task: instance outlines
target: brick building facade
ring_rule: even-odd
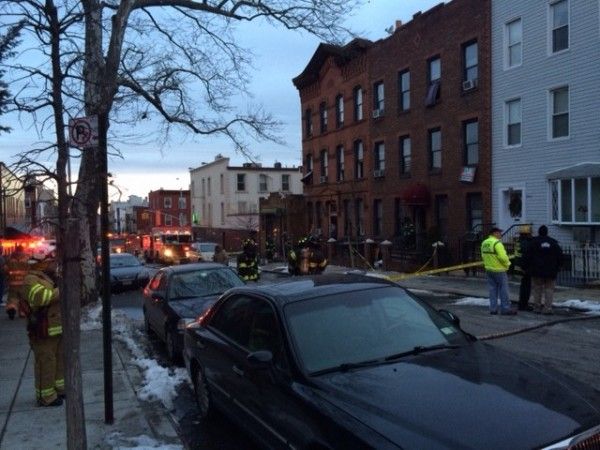
[[[406,24],[397,23],[395,31],[385,39],[375,42],[356,40],[343,47],[320,45],[307,67],[294,81],[300,93],[303,113],[303,150],[307,212],[314,231],[337,238],[360,236],[377,240],[390,239],[397,251],[427,251],[432,241],[444,241],[459,258],[459,243],[470,230],[480,231],[483,224],[490,221],[490,25],[490,2],[486,0],[454,0],[417,14]],[[357,120],[356,110],[362,106],[362,119]],[[360,102],[356,94],[358,87],[361,91]],[[314,132],[309,133],[311,121]]]
[[[148,211],[152,226],[172,226],[176,227],[183,226],[190,226],[191,209],[190,208],[190,190],[168,190],[160,189],[156,191],[150,191],[148,195]],[[141,215],[145,214],[142,210]],[[143,218],[141,222],[145,223]]]

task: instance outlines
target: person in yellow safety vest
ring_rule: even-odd
[[[502,229],[494,227],[491,231],[489,236],[481,243],[481,253],[486,273],[489,292],[490,308],[490,314],[498,314],[498,297],[500,300],[500,314],[505,315],[515,315],[516,311],[511,308],[509,297],[507,272],[511,263],[501,240],[502,234]]]
[[[257,246],[253,239],[246,239],[243,243],[243,252],[237,256],[237,265],[238,275],[245,281],[257,281],[260,277],[258,263]]]
[[[29,266],[27,262],[28,258],[22,246],[18,245],[15,250],[10,256],[6,264],[8,279],[8,293],[5,308],[9,318],[13,320],[19,308],[19,290],[21,287],[26,274],[29,269]],[[19,315],[23,316],[22,311]]]
[[[25,277],[20,292],[20,302],[26,313],[28,323],[27,328],[31,347],[35,357],[34,372],[36,395],[38,406],[52,407],[62,405],[64,396],[64,379],[61,317],[59,291],[55,286],[56,266],[53,261],[45,260],[34,264]]]

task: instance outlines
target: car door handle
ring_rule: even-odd
[[[244,376],[244,371],[237,366],[235,364],[232,368],[233,372],[239,376],[241,377]]]

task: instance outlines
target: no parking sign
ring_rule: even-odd
[[[86,148],[98,146],[99,142],[98,137],[98,120],[97,116],[91,116],[87,117],[82,117],[69,120],[69,141],[70,145],[80,148]]]

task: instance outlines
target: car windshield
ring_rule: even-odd
[[[189,298],[216,295],[220,294],[233,287],[239,286],[243,286],[244,282],[230,269],[224,269],[217,268],[213,269],[205,269],[173,274],[168,284],[169,296],[169,300],[177,300]]]
[[[142,264],[135,256],[131,255],[122,254],[118,255],[114,254],[116,255],[111,255],[110,260],[110,268],[130,267],[134,267],[139,266]]]
[[[332,369],[348,367],[354,364],[369,362],[385,362],[416,350],[432,347],[437,348],[466,344],[467,338],[458,328],[427,305],[413,298],[401,288],[391,286],[320,297],[291,303],[284,308],[284,313],[298,356],[308,373],[324,372]]]

